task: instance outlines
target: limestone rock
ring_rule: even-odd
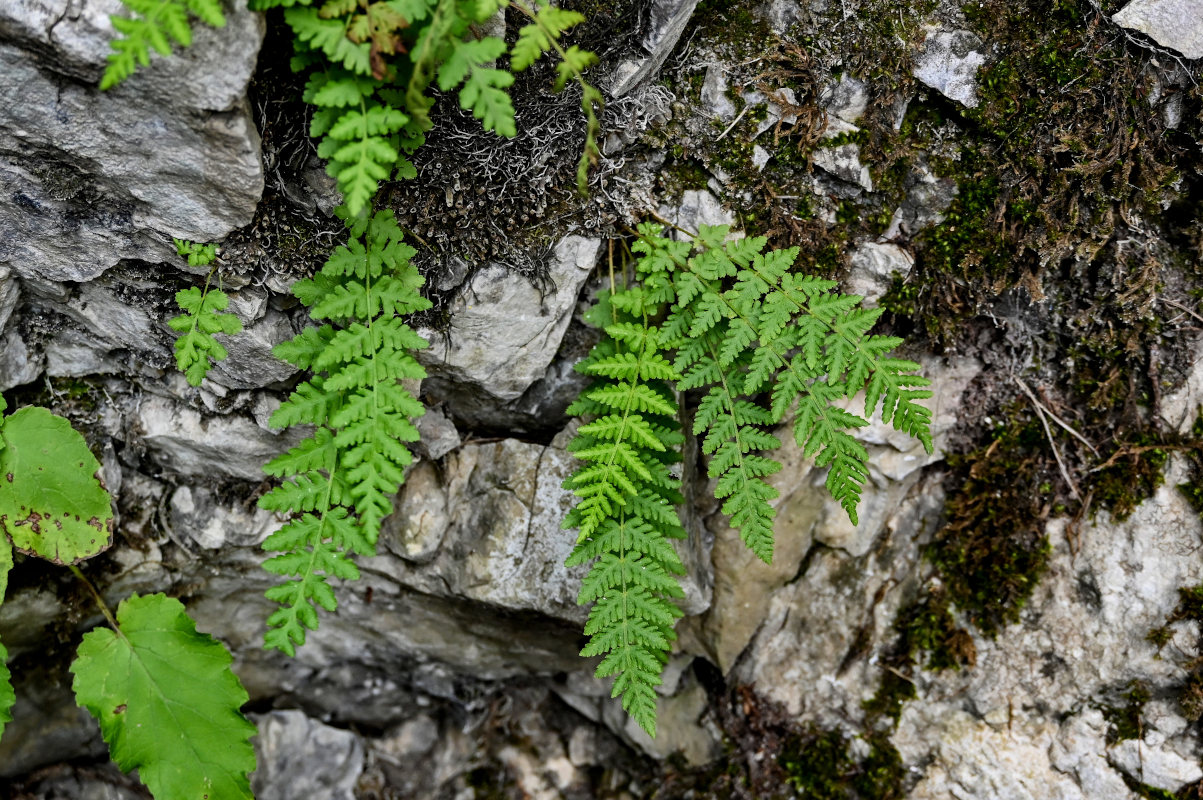
[[[929,28],[922,50],[917,58],[913,73],[918,80],[949,98],[969,108],[976,108],[979,102],[976,84],[976,72],[986,62],[982,42],[974,33],[962,30],[942,30]]]
[[[273,355],[272,347],[293,337],[294,331],[287,317],[276,310],[267,310],[263,317],[236,335],[219,334],[217,338],[227,348],[228,358],[215,363],[207,376],[210,380],[232,389],[250,389],[268,386],[286,381],[299,372],[296,368]]]
[[[0,266],[0,333],[3,331],[17,306],[20,296],[20,288],[19,283],[8,267]]]
[[[171,531],[177,540],[186,541],[206,549],[216,549],[226,546],[248,547],[258,545],[282,525],[281,521],[273,514],[248,504],[241,507],[230,508],[221,503],[212,491],[201,487],[186,486],[179,487],[173,492],[169,501]]]
[[[707,67],[701,91],[701,100],[709,112],[720,119],[727,120],[733,119],[736,113],[735,103],[727,96],[728,86],[724,69],[719,65],[713,64]]]
[[[696,233],[701,225],[735,225],[735,215],[723,206],[710,191],[689,189],[683,192],[680,204],[672,207],[665,205],[660,208],[659,213],[674,224],[689,231]]]
[[[260,732],[254,740],[259,763],[251,781],[255,796],[261,800],[288,800],[295,797],[326,798],[330,800],[354,800],[356,783],[363,770],[365,753],[362,741],[353,732],[328,726],[309,718],[302,711],[275,711],[253,718]]]
[[[649,13],[649,24],[641,43],[645,51],[649,54],[646,58],[626,59],[620,63],[610,83],[609,92],[615,98],[622,97],[646,81],[658,71],[670,54],[684,31],[699,0],[653,0]]]
[[[11,388],[32,382],[41,374],[43,367],[43,360],[40,353],[30,351],[23,339],[15,330],[7,330],[0,339],[0,391],[6,391]]]
[[[265,478],[261,467],[271,458],[295,445],[303,436],[303,432],[292,429],[279,433],[265,430],[249,419],[238,415],[206,418],[192,408],[160,397],[147,396],[137,406],[130,421],[131,435],[143,444],[164,468],[177,474],[203,478],[221,476],[259,482]]]
[[[850,268],[845,284],[846,292],[863,296],[868,304],[875,304],[878,299],[888,291],[896,274],[902,278],[906,277],[914,263],[914,258],[904,249],[896,245],[888,243],[865,242],[852,251],[850,258]]]
[[[1139,739],[1128,739],[1120,742],[1107,753],[1109,761],[1129,775],[1148,785],[1170,792],[1177,792],[1187,785],[1203,780],[1203,772],[1197,758],[1187,759],[1167,748],[1150,745]]]
[[[576,304],[578,292],[598,259],[600,240],[568,235],[557,244],[547,270],[553,288],[544,293],[525,278],[495,264],[481,269],[455,299],[450,310],[451,323],[446,335],[431,331],[422,331],[432,346],[418,355],[433,375],[468,384],[502,400],[514,400],[544,374],[557,351]]]
[[[1111,18],[1116,24],[1146,34],[1159,44],[1177,51],[1189,59],[1203,59],[1203,3],[1198,0],[1132,0]]]
[[[859,145],[855,143],[847,143],[834,146],[822,147],[813,153],[814,164],[838,179],[858,186],[866,191],[873,191],[873,185],[868,166],[861,163]]]
[[[160,59],[119,89],[101,94],[96,88],[113,33],[108,16],[121,10],[118,0],[91,0],[79,4],[58,0],[36,3],[5,4],[0,10],[0,30],[11,38],[0,46],[0,69],[7,78],[0,87],[0,102],[8,111],[0,122],[0,177],[8,188],[0,202],[0,215],[8,222],[0,242],[0,261],[21,275],[82,282],[94,277],[124,257],[158,261],[172,254],[171,236],[210,242],[249,222],[264,185],[257,137],[244,96],[263,33],[262,16],[244,10],[228,12],[229,24],[219,32],[198,24],[196,45],[172,59]],[[34,59],[13,41],[45,56]]]

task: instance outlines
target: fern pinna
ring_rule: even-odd
[[[597,669],[598,677],[615,676],[613,695],[622,695],[622,705],[648,733],[655,735],[656,692],[672,639],[674,622],[682,614],[670,598],[684,596],[676,577],[685,571],[670,541],[686,536],[673,507],[681,502],[679,479],[669,467],[679,460],[683,438],[677,418],[678,408],[670,383],[680,377],[663,354],[659,330],[647,321],[659,310],[653,294],[643,286],[604,295],[601,304],[590,313],[589,320],[602,324],[607,335],[576,368],[596,380],[570,408],[568,413],[592,419],[580,427],[569,448],[584,465],[564,483],[580,500],[565,519],[564,527],[580,529],[577,544],[567,563],[572,566],[593,562],[580,590],[579,603],[594,603],[584,632],[591,638],[582,656],[605,655]]]
[[[278,357],[315,375],[299,386],[271,417],[274,426],[314,425],[314,433],[295,448],[267,463],[264,471],[287,480],[259,500],[262,508],[299,515],[263,543],[264,550],[280,553],[265,562],[267,571],[289,578],[266,594],[282,606],[269,617],[266,645],[292,655],[305,640],[306,629],[317,629],[317,606],[332,612],[337,606],[328,578],[355,579],[359,573],[349,554],[373,554],[382,519],[393,511],[392,501],[413,458],[405,443],[419,439],[412,421],[425,411],[400,381],[425,378],[425,371],[410,353],[429,344],[400,319],[431,305],[418,292],[424,280],[410,261],[415,251],[405,243],[391,210],[349,219],[350,241],[336,249],[315,277],[294,283],[292,293],[308,307],[312,319],[329,322],[305,331],[274,349]]]
[[[726,226],[702,226],[698,236],[683,242],[665,237],[660,225],[644,224],[632,249],[638,255],[634,273],[639,285],[606,296],[591,317],[607,334],[579,368],[605,380],[586,391],[570,412],[593,419],[581,427],[572,448],[585,464],[565,483],[580,499],[564,526],[580,528],[580,541],[568,564],[599,559],[585,580],[580,602],[595,602],[586,631],[592,638],[582,655],[606,654],[597,675],[617,675],[614,692],[645,730],[655,733],[655,687],[672,638],[670,626],[678,612],[665,598],[677,594],[680,564],[667,540],[685,535],[669,504],[681,502],[665,465],[679,459],[681,439],[673,423],[677,403],[664,381],[673,381],[676,390],[702,394],[693,419],[722,508],[751,550],[767,563],[773,558],[776,490],[764,480],[782,467],[768,455],[782,444],[770,430],[793,412],[793,435],[807,457],[828,470],[827,487],[853,521],[868,472],[868,451],[850,432],[869,423],[843,406],[864,389],[866,418],[879,410],[884,421],[916,438],[931,452],[930,410],[916,402],[932,396],[915,362],[889,357],[902,339],[868,334],[882,310],[863,308],[860,296],[838,294],[835,282],[791,273],[798,249],[767,251],[765,237],[732,238]],[[636,406],[636,397],[657,404]]]

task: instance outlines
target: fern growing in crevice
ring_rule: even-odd
[[[673,636],[670,625],[680,612],[667,598],[679,596],[680,563],[668,540],[685,536],[672,505],[682,502],[667,464],[680,458],[674,390],[702,393],[693,421],[722,509],[749,548],[767,563],[773,556],[776,490],[765,479],[782,468],[770,455],[782,444],[769,429],[793,413],[793,435],[803,453],[828,470],[827,487],[853,521],[868,472],[868,451],[850,432],[869,423],[842,406],[863,389],[866,418],[880,409],[884,421],[915,437],[931,452],[930,411],[916,402],[931,396],[917,364],[889,356],[903,340],[868,333],[882,312],[861,306],[862,297],[837,294],[835,282],[791,273],[798,249],[767,251],[764,237],[730,239],[728,227],[704,227],[689,242],[668,239],[659,225],[643,224],[634,247],[637,285],[605,294],[589,318],[607,334],[577,369],[600,378],[569,410],[588,419],[570,448],[584,464],[564,484],[580,498],[564,524],[581,532],[569,566],[598,559],[585,579],[579,601],[594,604],[585,632],[592,638],[582,655],[604,655],[597,675],[615,675],[613,692],[642,727],[655,734],[655,691]]]
[[[229,355],[226,349],[214,336],[218,333],[233,335],[242,331],[242,323],[234,314],[222,313],[229,305],[229,297],[218,288],[210,288],[215,267],[207,274],[203,290],[193,287],[177,292],[175,296],[177,304],[183,313],[166,321],[168,326],[181,335],[175,341],[174,350],[178,369],[184,373],[189,385],[200,386],[213,363],[224,359]],[[174,239],[178,254],[186,257],[190,266],[208,266],[216,261],[216,246],[212,244],[201,244]]]
[[[517,134],[515,111],[508,92],[516,72],[526,68],[547,49],[555,50],[563,60],[554,89],[559,92],[570,78],[579,82],[583,92],[582,108],[586,116],[586,141],[579,182],[583,189],[589,165],[597,160],[598,111],[602,95],[584,80],[583,71],[596,60],[592,54],[574,47],[565,50],[558,42],[563,33],[583,19],[580,15],[557,11],[541,1],[533,6],[514,0],[358,0],[251,0],[252,9],[286,6],[285,18],[295,34],[294,70],[312,70],[303,98],[317,107],[309,133],[321,139],[318,154],[328,160],[328,172],[336,178],[350,213],[357,214],[370,203],[380,183],[393,177],[412,178],[417,174],[409,158],[431,128],[432,85],[444,92],[455,91],[461,107],[472,112],[485,129],[510,138]],[[474,30],[511,4],[534,21],[521,33],[507,69],[497,63],[508,51],[503,39],[488,36],[476,37]]]
[[[315,277],[295,283],[292,293],[309,308],[312,319],[325,322],[276,347],[275,355],[299,368],[313,372],[271,416],[273,426],[314,425],[314,434],[264,467],[269,474],[286,480],[259,500],[261,508],[298,515],[264,542],[263,549],[279,554],[265,561],[265,569],[288,579],[266,594],[282,606],[269,617],[266,645],[292,655],[318,623],[317,608],[334,611],[336,602],[329,578],[355,579],[360,574],[349,556],[372,554],[383,518],[393,511],[392,497],[397,493],[412,455],[406,445],[419,437],[411,421],[425,410],[400,381],[424,379],[426,373],[410,352],[428,346],[400,317],[430,307],[418,292],[424,279],[409,262],[415,251],[405,244],[391,210],[349,219],[350,237],[346,245],[338,247]]]
[[[662,353],[659,330],[647,321],[657,312],[653,297],[639,287],[605,296],[589,318],[603,325],[606,336],[576,368],[596,380],[569,409],[570,414],[591,420],[581,426],[568,448],[585,464],[564,483],[580,500],[565,519],[564,527],[580,529],[577,544],[567,563],[572,566],[593,562],[580,590],[579,603],[594,603],[584,632],[591,638],[582,656],[604,655],[596,671],[599,677],[614,676],[613,696],[621,695],[623,707],[652,736],[656,727],[656,688],[673,638],[673,623],[682,614],[670,598],[683,596],[677,577],[685,572],[670,540],[686,537],[673,506],[682,502],[679,479],[669,467],[678,460],[683,437],[677,421],[678,407],[669,382],[679,377]]]
[[[683,251],[680,243],[663,238],[657,225],[640,227],[640,246],[648,255],[637,264],[637,273],[666,269],[671,273],[675,302],[664,326],[678,348],[678,367],[691,370],[690,388],[710,385],[711,403],[725,413],[706,414],[698,430],[705,429],[704,448],[727,455],[712,462],[712,470],[738,473],[718,486],[735,524],[760,558],[771,560],[771,540],[764,537],[767,501],[773,496],[756,482],[775,469],[762,461],[736,457],[728,442],[739,436],[739,452],[775,449],[775,440],[755,427],[781,422],[792,410],[794,440],[819,467],[829,467],[827,487],[855,525],[861,491],[868,476],[868,453],[849,431],[868,425],[867,418],[880,409],[883,421],[914,437],[931,452],[930,410],[916,402],[931,396],[917,363],[890,357],[890,352],[904,341],[899,338],[868,334],[883,310],[863,307],[860,296],[838,294],[836,282],[790,272],[798,253],[796,248],[765,252],[765,237],[729,239],[726,226],[703,226],[692,246]],[[851,413],[840,404],[865,390],[864,417]],[[751,400],[766,390],[771,395],[769,409],[754,407]]]

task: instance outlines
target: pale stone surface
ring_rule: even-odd
[[[963,30],[944,30],[929,28],[913,71],[914,77],[949,98],[969,108],[976,108],[979,102],[977,94],[976,75],[979,68],[985,64],[982,41],[974,34]]]
[[[259,734],[253,741],[256,746],[258,765],[253,777],[253,789],[258,800],[288,800],[295,797],[328,798],[332,800],[354,800],[356,783],[363,770],[365,753],[362,741],[354,732],[325,725],[308,717],[302,711],[275,711],[253,718],[259,729]]]
[[[160,397],[147,396],[138,404],[130,419],[131,432],[142,441],[164,468],[178,474],[201,478],[223,476],[258,482],[264,479],[263,464],[296,444],[303,437],[304,433],[293,428],[281,433],[266,430],[251,420],[241,416],[206,417],[191,407]]]
[[[112,33],[109,14],[121,10],[118,0],[92,0],[78,5],[61,0],[38,0],[0,8],[0,30],[12,38],[0,45],[0,104],[8,110],[0,123],[0,175],[7,189],[0,201],[0,215],[8,221],[0,241],[0,260],[21,275],[80,281],[94,277],[123,258],[165,259],[171,252],[170,236],[210,242],[249,222],[264,185],[257,137],[244,96],[265,28],[261,16],[244,10],[231,12],[228,27],[218,32],[199,25],[196,44],[180,57],[158,60],[119,89],[101,94],[96,88]],[[14,41],[46,55],[45,64],[10,42]]]
[[[1189,59],[1203,59],[1203,3],[1198,0],[1132,0],[1111,18],[1116,24],[1146,34],[1159,44],[1177,51]]]
[[[558,242],[547,269],[552,288],[544,293],[527,279],[499,265],[489,265],[478,272],[456,298],[450,310],[450,327],[446,336],[432,331],[422,331],[432,346],[418,355],[433,375],[465,383],[502,400],[514,400],[544,374],[555,355],[571,317],[581,287],[598,260],[600,240],[571,235]]]
[[[849,259],[849,272],[844,284],[848,293],[860,295],[865,298],[867,304],[874,305],[890,288],[895,274],[905,279],[914,263],[914,257],[900,246],[891,243],[865,242],[851,252]]]
[[[257,546],[283,524],[275,514],[253,506],[229,507],[222,504],[213,491],[204,488],[183,485],[176,488],[169,500],[170,533],[178,540],[185,540],[205,549],[216,549],[226,546],[246,547]]]

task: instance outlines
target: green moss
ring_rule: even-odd
[[[778,758],[778,764],[786,774],[788,783],[804,798],[811,800],[893,800],[901,797],[904,774],[900,756],[885,734],[875,733],[866,735],[865,740],[869,746],[869,755],[862,761],[854,760],[849,751],[849,740],[838,731],[812,729],[791,737],[786,741]]]
[[[1121,695],[1119,704],[1103,707],[1103,714],[1110,727],[1107,733],[1108,744],[1113,745],[1120,741],[1140,738],[1143,732],[1142,716],[1144,707],[1151,698],[1148,688],[1144,683],[1138,680],[1133,680]]]
[[[754,13],[755,3],[744,0],[701,0],[691,18],[699,22],[703,35],[719,41],[735,56],[745,58],[762,55],[764,48],[775,36],[763,17]]]
[[[1117,520],[1125,520],[1139,504],[1152,495],[1164,480],[1164,468],[1168,458],[1168,449],[1161,448],[1157,439],[1147,434],[1137,434],[1120,444],[1117,452],[1122,454],[1112,466],[1090,474],[1088,487],[1093,493],[1097,508],[1109,509]]]
[[[987,636],[995,636],[1003,626],[1016,621],[1047,565],[1050,548],[1044,532],[1045,501],[1039,493],[1040,484],[1060,480],[1052,459],[1048,457],[1045,433],[1037,418],[1015,408],[1011,419],[996,429],[990,442],[966,455],[951,456],[949,462],[954,470],[949,483],[955,487],[946,503],[947,523],[936,535],[926,554],[938,569],[951,601]]]
[[[871,718],[890,719],[895,726],[899,721],[903,706],[918,695],[915,686],[911,679],[892,668],[882,671],[879,687],[873,697],[863,703],[863,708]]]

